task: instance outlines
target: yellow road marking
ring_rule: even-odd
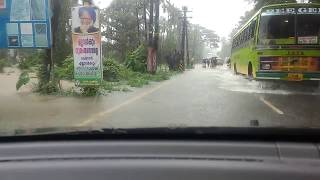
[[[266,100],[262,97],[260,97],[260,100],[274,111],[279,114],[282,115],[284,115],[284,112],[280,110],[280,109],[275,106],[270,102]]]
[[[173,81],[168,81],[163,83],[147,91],[140,94],[139,95],[132,98],[124,102],[109,109],[95,114],[93,115],[88,119],[79,124],[75,125],[78,127],[84,127],[94,123],[100,120],[98,119],[100,118],[107,115],[119,110],[120,109],[135,102],[136,101],[143,98],[144,97],[151,94],[152,93],[158,90],[164,86],[168,84]]]

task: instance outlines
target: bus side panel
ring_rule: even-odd
[[[245,44],[245,47],[241,48],[238,49],[233,52],[231,58],[232,56],[232,66],[233,68],[235,63],[237,68],[238,73],[245,74],[243,75],[248,75],[248,66],[250,62],[252,63],[253,67],[254,77],[255,75],[256,70],[257,72],[258,63],[255,51],[253,51],[253,46],[254,42],[252,39]]]

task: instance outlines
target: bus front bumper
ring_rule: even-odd
[[[296,81],[300,81],[298,80],[305,81],[320,81],[320,72],[318,73],[317,71],[316,73],[314,72],[301,73],[277,72],[257,72],[256,75],[256,79],[260,79],[275,80],[279,80]],[[292,74],[295,75],[299,75],[301,78],[297,80],[297,79],[292,80],[290,77]]]

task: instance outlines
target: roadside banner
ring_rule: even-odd
[[[72,37],[73,43],[74,65],[74,76],[77,86],[91,86],[100,85],[102,81],[103,73],[101,53],[101,35],[99,17],[99,9],[95,7],[89,6],[81,6],[72,8]]]

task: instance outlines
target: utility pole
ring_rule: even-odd
[[[182,31],[181,48],[181,54],[182,60],[181,65],[184,71],[186,67],[191,67],[190,66],[189,48],[188,31],[188,23],[187,18],[188,20],[187,13],[192,11],[188,11],[188,8],[185,6],[183,7],[182,8],[183,15],[182,20],[183,20],[182,25]],[[186,65],[187,63],[187,66]]]

